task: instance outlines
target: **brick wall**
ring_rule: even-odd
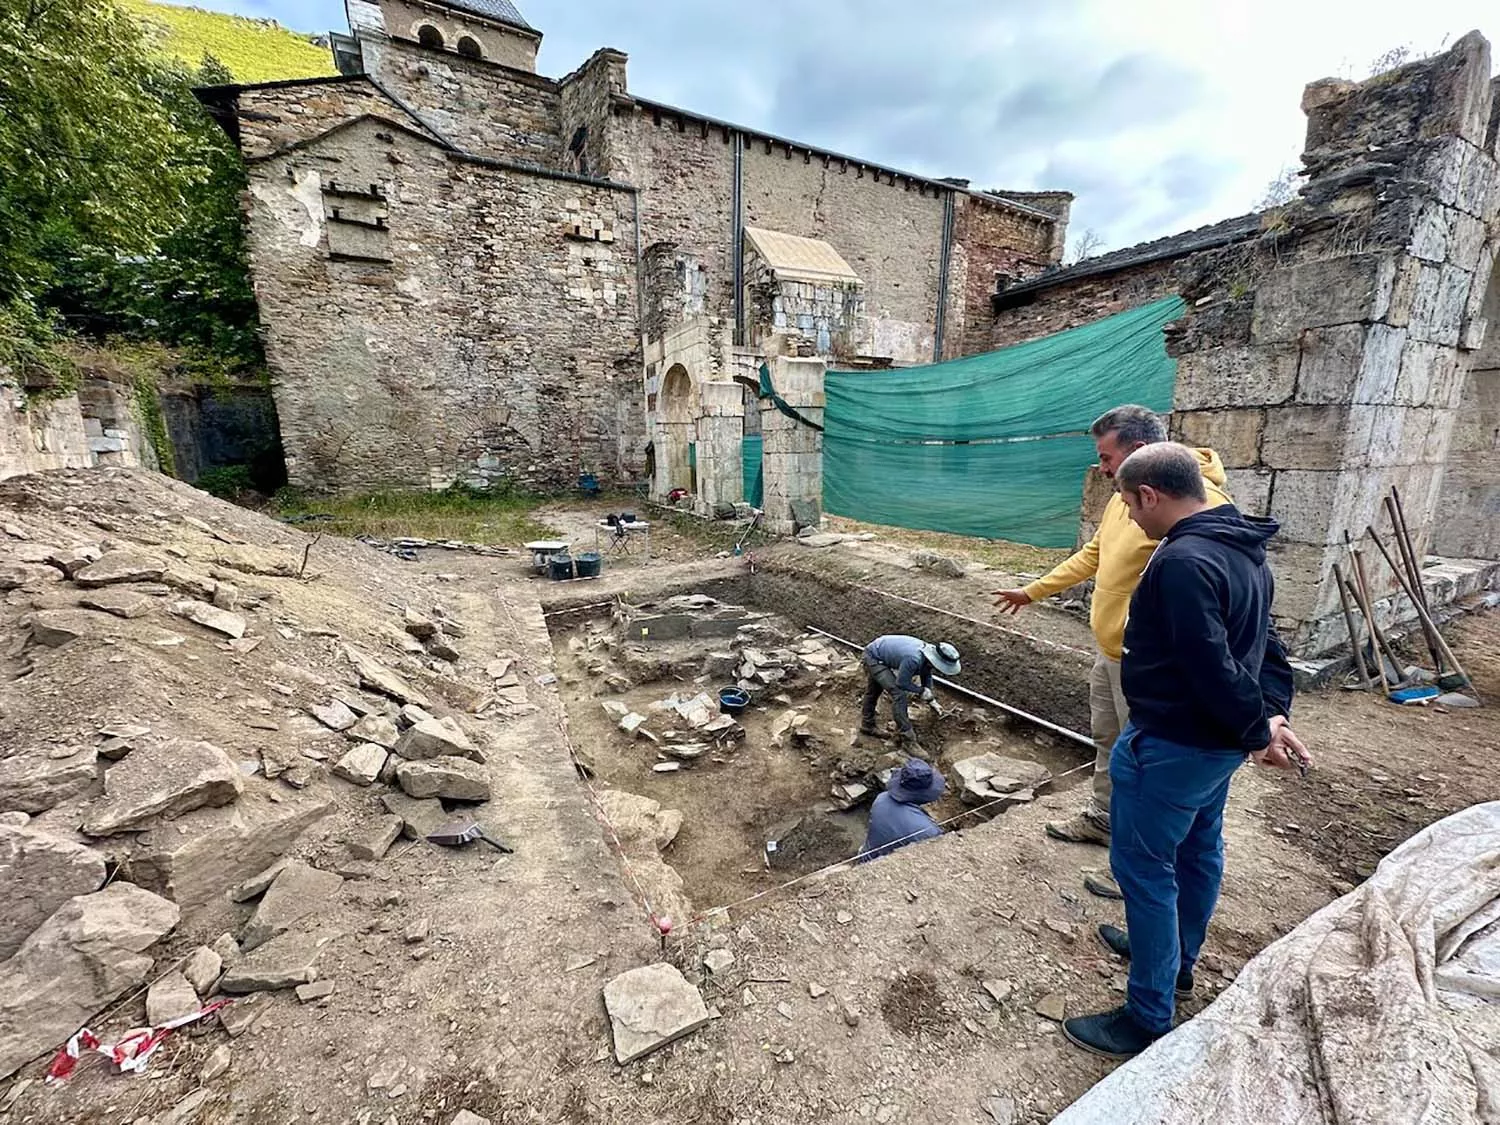
[[[643,444],[633,262],[616,247],[634,243],[629,193],[457,160],[433,144],[366,122],[257,167],[252,180],[249,228],[251,257],[292,483],[313,489],[355,491],[397,486],[442,487],[455,480],[509,479],[535,486],[568,486],[582,470],[620,481],[640,467]],[[383,217],[392,264],[330,260],[322,181],[382,184],[385,201],[348,201]],[[613,231],[615,244],[576,232],[597,230],[593,220]]]

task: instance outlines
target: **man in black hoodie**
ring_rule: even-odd
[[[1243,516],[1232,504],[1209,508],[1196,456],[1184,446],[1161,442],[1143,447],[1120,464],[1115,479],[1132,518],[1151,538],[1160,540],[1132,597],[1122,653],[1122,685],[1131,716],[1111,754],[1111,866],[1124,895],[1128,935],[1111,926],[1099,927],[1106,945],[1131,960],[1126,1004],[1117,1010],[1064,1021],[1066,1038],[1089,1051],[1117,1058],[1131,1057],[1172,1029],[1175,996],[1192,993],[1193,970],[1219,891],[1223,868],[1222,821],[1231,775],[1248,757],[1265,766],[1303,768],[1311,759],[1287,723],[1293,690],[1290,666],[1270,620],[1273,587],[1264,545],[1278,530],[1275,521]]]

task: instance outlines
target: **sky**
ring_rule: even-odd
[[[527,21],[545,34],[537,69],[551,77],[566,74],[601,45],[629,54],[629,88],[642,96],[927,176],[966,176],[976,188],[1073,191],[1072,238],[1093,230],[1107,251],[1250,211],[1283,168],[1297,166],[1306,122],[1298,106],[1305,83],[1324,76],[1362,78],[1383,53],[1404,46],[1416,57],[1435,52],[1475,28],[1500,37],[1500,16],[1476,0],[969,0],[516,0]],[[197,6],[275,19],[300,31],[345,30],[342,0],[195,0]]]

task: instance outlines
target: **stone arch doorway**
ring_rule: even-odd
[[[697,496],[696,463],[697,397],[692,379],[683,364],[674,364],[666,373],[662,381],[659,434],[656,452],[657,475],[654,490],[659,498],[665,498],[672,490],[681,488]]]

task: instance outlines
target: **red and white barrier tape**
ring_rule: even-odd
[[[144,1073],[151,1057],[171,1031],[196,1022],[220,1010],[232,1001],[226,999],[213,1002],[190,1014],[157,1026],[128,1029],[116,1042],[105,1044],[89,1027],[79,1029],[58,1052],[49,1067],[44,1081],[49,1085],[60,1085],[72,1074],[84,1052],[89,1051],[105,1055],[120,1073]]]

